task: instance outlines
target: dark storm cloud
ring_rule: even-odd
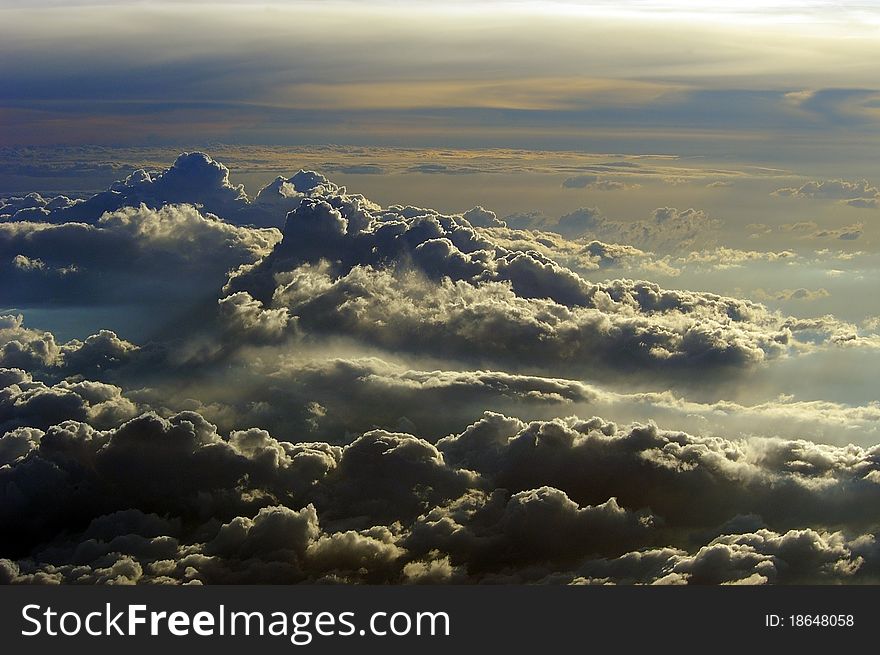
[[[873,535],[880,475],[873,449],[821,446],[809,442],[761,439],[740,442],[698,437],[642,425],[619,427],[597,418],[528,423],[492,414],[435,446],[412,435],[373,430],[343,447],[319,443],[290,444],[257,429],[222,435],[196,413],[184,412],[165,420],[149,413],[102,432],[80,422],[66,421],[45,431],[21,428],[8,433],[0,444],[8,465],[0,470],[3,522],[16,528],[4,534],[0,574],[6,582],[290,582],[322,580],[384,582],[641,582],[672,583],[870,581],[876,576],[878,557]]]

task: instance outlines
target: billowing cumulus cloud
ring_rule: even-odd
[[[826,316],[788,317],[757,302],[625,278],[621,270],[667,275],[806,262],[801,252],[711,246],[719,223],[698,209],[657,208],[646,221],[611,220],[594,209],[577,210],[556,222],[499,216],[481,205],[456,215],[404,204],[383,207],[309,170],[277,177],[252,198],[230,181],[226,166],[195,152],[156,172],[142,169],[86,201],[27,194],[6,199],[0,207],[0,268],[9,280],[0,296],[7,305],[50,304],[66,308],[145,307],[155,331],[135,343],[108,329],[77,331],[78,339],[57,338],[13,311],[0,319],[0,520],[0,582],[43,583],[240,583],[275,582],[456,583],[466,582],[724,584],[877,582],[880,562],[875,542],[879,524],[876,403],[857,404],[788,396],[736,396],[776,367],[819,352],[873,353],[880,344],[873,325]],[[830,300],[837,290],[783,283],[760,296],[775,302]],[[429,159],[421,172],[452,172]]]
[[[254,261],[269,251],[279,237],[277,230],[237,227],[201,212],[192,205],[169,205],[155,210],[142,204],[95,216],[94,223],[20,221],[0,222],[0,273],[8,282],[0,291],[0,301],[13,306],[51,305],[56,306],[127,306],[132,304],[169,306],[178,303],[196,304],[215,298],[229,271]],[[157,314],[143,319],[158,324],[169,319]]]
[[[584,239],[567,239],[556,233],[531,229],[511,229],[499,226],[484,233],[496,245],[511,251],[527,252],[534,251],[563,265],[578,271],[592,271],[603,269],[644,266],[649,268],[655,260],[650,254],[631,246]]]
[[[141,206],[156,210],[168,205],[188,204],[197,207],[204,213],[221,216],[231,224],[263,227],[282,226],[287,212],[295,208],[303,197],[338,191],[339,187],[320,174],[302,170],[289,178],[279,177],[261,189],[251,201],[242,185],[234,185],[230,182],[228,168],[202,152],[182,153],[169,168],[157,171],[135,170],[124,179],[114,183],[106,190],[83,200],[75,200],[62,196],[47,199],[36,193],[0,199],[0,220],[15,222],[96,223],[105,213]]]
[[[649,425],[619,426],[597,418],[527,423],[495,414],[434,445],[408,434],[372,430],[347,445],[279,442],[258,428],[222,435],[196,413],[185,412],[166,420],[147,413],[110,430],[100,431],[78,421],[66,421],[45,430],[14,429],[2,441],[7,466],[1,469],[4,523],[17,528],[4,534],[0,574],[6,582],[229,582],[282,581],[453,582],[474,581],[712,583],[874,581],[878,562],[872,527],[877,525],[878,467],[873,449],[822,447],[808,442],[760,439],[738,442],[659,430]]]
[[[772,527],[790,527],[806,520],[814,524],[863,523],[868,527],[878,520],[854,500],[864,494],[864,503],[877,492],[872,449],[824,446],[804,441],[761,439],[736,442],[712,437],[695,437],[685,433],[664,431],[648,425],[621,430],[619,426],[598,419],[521,423],[492,413],[460,434],[439,441],[438,447],[450,461],[492,477],[498,485],[513,491],[532,488],[539,482],[557,487],[579,502],[594,502],[614,495],[626,507],[650,507],[671,527],[717,526],[742,514],[757,514]]]
[[[120,338],[110,330],[103,330],[82,340],[74,339],[68,342],[59,344],[51,332],[32,329],[23,325],[23,315],[0,315],[0,367],[14,367],[59,375],[81,375],[93,376],[118,366],[135,356],[139,349],[136,345]]]
[[[761,305],[714,295],[662,289],[654,284],[621,280],[593,284],[536,250],[520,249],[508,230],[496,243],[493,230],[475,229],[465,219],[419,208],[394,206],[378,211],[357,197],[335,196],[306,200],[288,216],[283,239],[267,258],[233,276],[221,304],[234,328],[248,328],[257,335],[306,332],[353,337],[381,347],[499,361],[515,359],[533,366],[562,366],[571,370],[599,367],[608,369],[749,366],[783,354],[792,335]],[[574,254],[592,264],[639,252],[590,242]],[[683,215],[675,210],[657,210],[674,223]]]
[[[99,427],[114,426],[138,413],[136,404],[122,395],[122,390],[116,386],[88,380],[74,381],[63,381],[51,386],[33,379],[31,375],[19,369],[0,368],[0,430],[9,431],[21,427],[45,429],[64,420],[80,420]],[[21,440],[7,433],[0,441],[11,445]],[[3,463],[11,461],[8,454],[4,454]],[[23,434],[33,434],[32,430],[25,430]]]

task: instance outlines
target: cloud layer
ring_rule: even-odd
[[[751,300],[613,276],[626,267],[674,275],[688,266],[716,270],[752,263],[800,261],[796,253],[697,246],[710,243],[718,222],[699,209],[656,208],[647,221],[610,220],[594,209],[576,210],[553,224],[518,222],[480,206],[458,214],[406,205],[381,206],[308,170],[276,178],[252,199],[230,182],[227,168],[202,153],[190,153],[160,172],[142,170],[84,201],[27,194],[0,205],[0,269],[9,280],[0,297],[9,305],[41,304],[94,313],[99,307],[145,307],[154,333],[137,343],[105,328],[65,342],[14,312],[0,316],[0,517],[0,582],[157,583],[355,582],[378,583],[727,583],[878,582],[878,448],[847,442],[876,443],[878,407],[775,395],[757,404],[729,399],[729,389],[755,384],[758,374],[818,352],[874,352],[880,342],[869,323],[859,326],[830,316],[790,317]],[[762,292],[768,300],[822,301],[832,292],[804,287]]]
[[[9,465],[1,469],[4,524],[17,526],[3,535],[3,553],[16,556],[0,566],[6,581],[69,582],[290,582],[323,580],[384,582],[523,581],[698,583],[743,582],[866,581],[876,580],[875,512],[880,475],[874,449],[823,447],[808,442],[765,439],[737,442],[659,430],[651,425],[618,426],[597,418],[525,423],[493,413],[435,446],[410,434],[371,431],[342,447],[321,443],[280,443],[258,428],[222,436],[198,414],[186,412],[164,419],[147,413],[105,432],[73,420],[42,430],[20,428],[7,433],[1,443]]]
[[[515,243],[517,238],[533,239],[534,235],[471,227],[466,218],[413,207],[394,206],[381,210],[356,197],[330,194],[320,199],[306,199],[288,217],[282,241],[268,257],[232,276],[221,304],[232,330],[261,339],[280,339],[286,335],[330,334],[362,340],[387,349],[440,354],[465,359],[510,364],[514,360],[536,369],[582,372],[589,370],[680,370],[698,366],[704,369],[748,367],[784,354],[793,336],[780,319],[758,304],[711,294],[662,289],[656,284],[622,279],[593,284],[539,251]],[[602,261],[639,252],[592,242],[577,253],[595,267]],[[690,219],[675,210],[656,210],[673,222]]]

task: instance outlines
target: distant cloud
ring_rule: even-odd
[[[656,251],[667,251],[693,248],[714,244],[720,221],[712,218],[702,211],[691,208],[680,210],[676,208],[663,207],[653,210],[650,220],[636,221],[627,221],[608,219],[595,207],[583,207],[561,217],[555,225],[547,225],[543,228],[553,230],[569,238],[587,236],[610,242],[625,244]]]
[[[568,189],[575,189],[594,188],[600,190],[621,190],[634,188],[638,188],[639,185],[628,184],[617,180],[612,180],[600,178],[595,175],[580,175],[566,178],[562,183],[562,187]]]
[[[843,201],[845,204],[852,207],[872,209],[876,209],[880,204],[879,195],[874,197],[866,198],[855,198]]]
[[[425,163],[423,164],[417,164],[410,167],[407,172],[413,173],[432,174],[457,175],[465,175],[474,174],[481,171],[471,166],[463,165],[455,165],[431,163]]]
[[[855,240],[860,238],[863,232],[864,225],[861,222],[836,229],[821,229],[814,232],[809,236],[816,238],[835,238],[841,240],[850,241]]]
[[[772,195],[819,199],[837,200],[848,206],[863,208],[876,208],[880,199],[880,190],[865,180],[851,181],[836,179],[837,180],[811,181],[806,183],[799,187],[789,187],[777,189]]]
[[[260,190],[252,202],[241,185],[235,186],[229,181],[229,169],[202,152],[182,153],[169,168],[159,171],[136,170],[123,180],[113,183],[109,189],[82,200],[72,200],[64,196],[46,200],[38,194],[0,199],[0,218],[12,222],[81,222],[93,224],[105,213],[142,205],[154,210],[177,203],[197,206],[202,212],[222,216],[225,221],[237,225],[264,227],[282,227],[286,213],[295,208],[302,198],[340,190],[319,173],[301,170],[289,179],[278,178]]]
[[[350,164],[346,165],[342,164],[324,163],[321,168],[329,173],[338,173],[352,175],[381,175],[387,172],[382,166],[373,164]]]
[[[793,234],[800,239],[823,239],[832,238],[847,241],[857,240],[862,236],[864,229],[864,223],[853,223],[837,228],[821,228],[816,221],[799,221],[794,223],[787,223],[777,226],[773,226],[762,224],[750,224],[748,228],[756,231],[755,234],[761,233],[768,234],[774,232]]]
[[[777,291],[766,291],[762,289],[753,290],[750,295],[758,300],[765,301],[813,301],[829,297],[831,295],[826,289],[822,288],[813,290],[802,288],[796,289],[784,289]]]

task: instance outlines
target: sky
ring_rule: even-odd
[[[692,153],[773,161],[812,160],[818,148],[823,156],[810,165],[853,163],[870,165],[876,144],[878,115],[878,13],[870,3],[822,2],[729,3],[445,2],[331,2],[250,3],[146,2],[94,3],[3,3],[0,25],[1,145],[110,143],[123,145],[214,141],[279,145],[334,143],[382,146],[526,147],[530,149]]]
[[[880,12],[867,2],[212,2],[6,2],[0,1],[0,517],[0,583],[383,583],[722,584],[876,583],[880,578],[880,400],[876,392],[880,363],[880,173],[877,162],[880,85],[876,72]]]

